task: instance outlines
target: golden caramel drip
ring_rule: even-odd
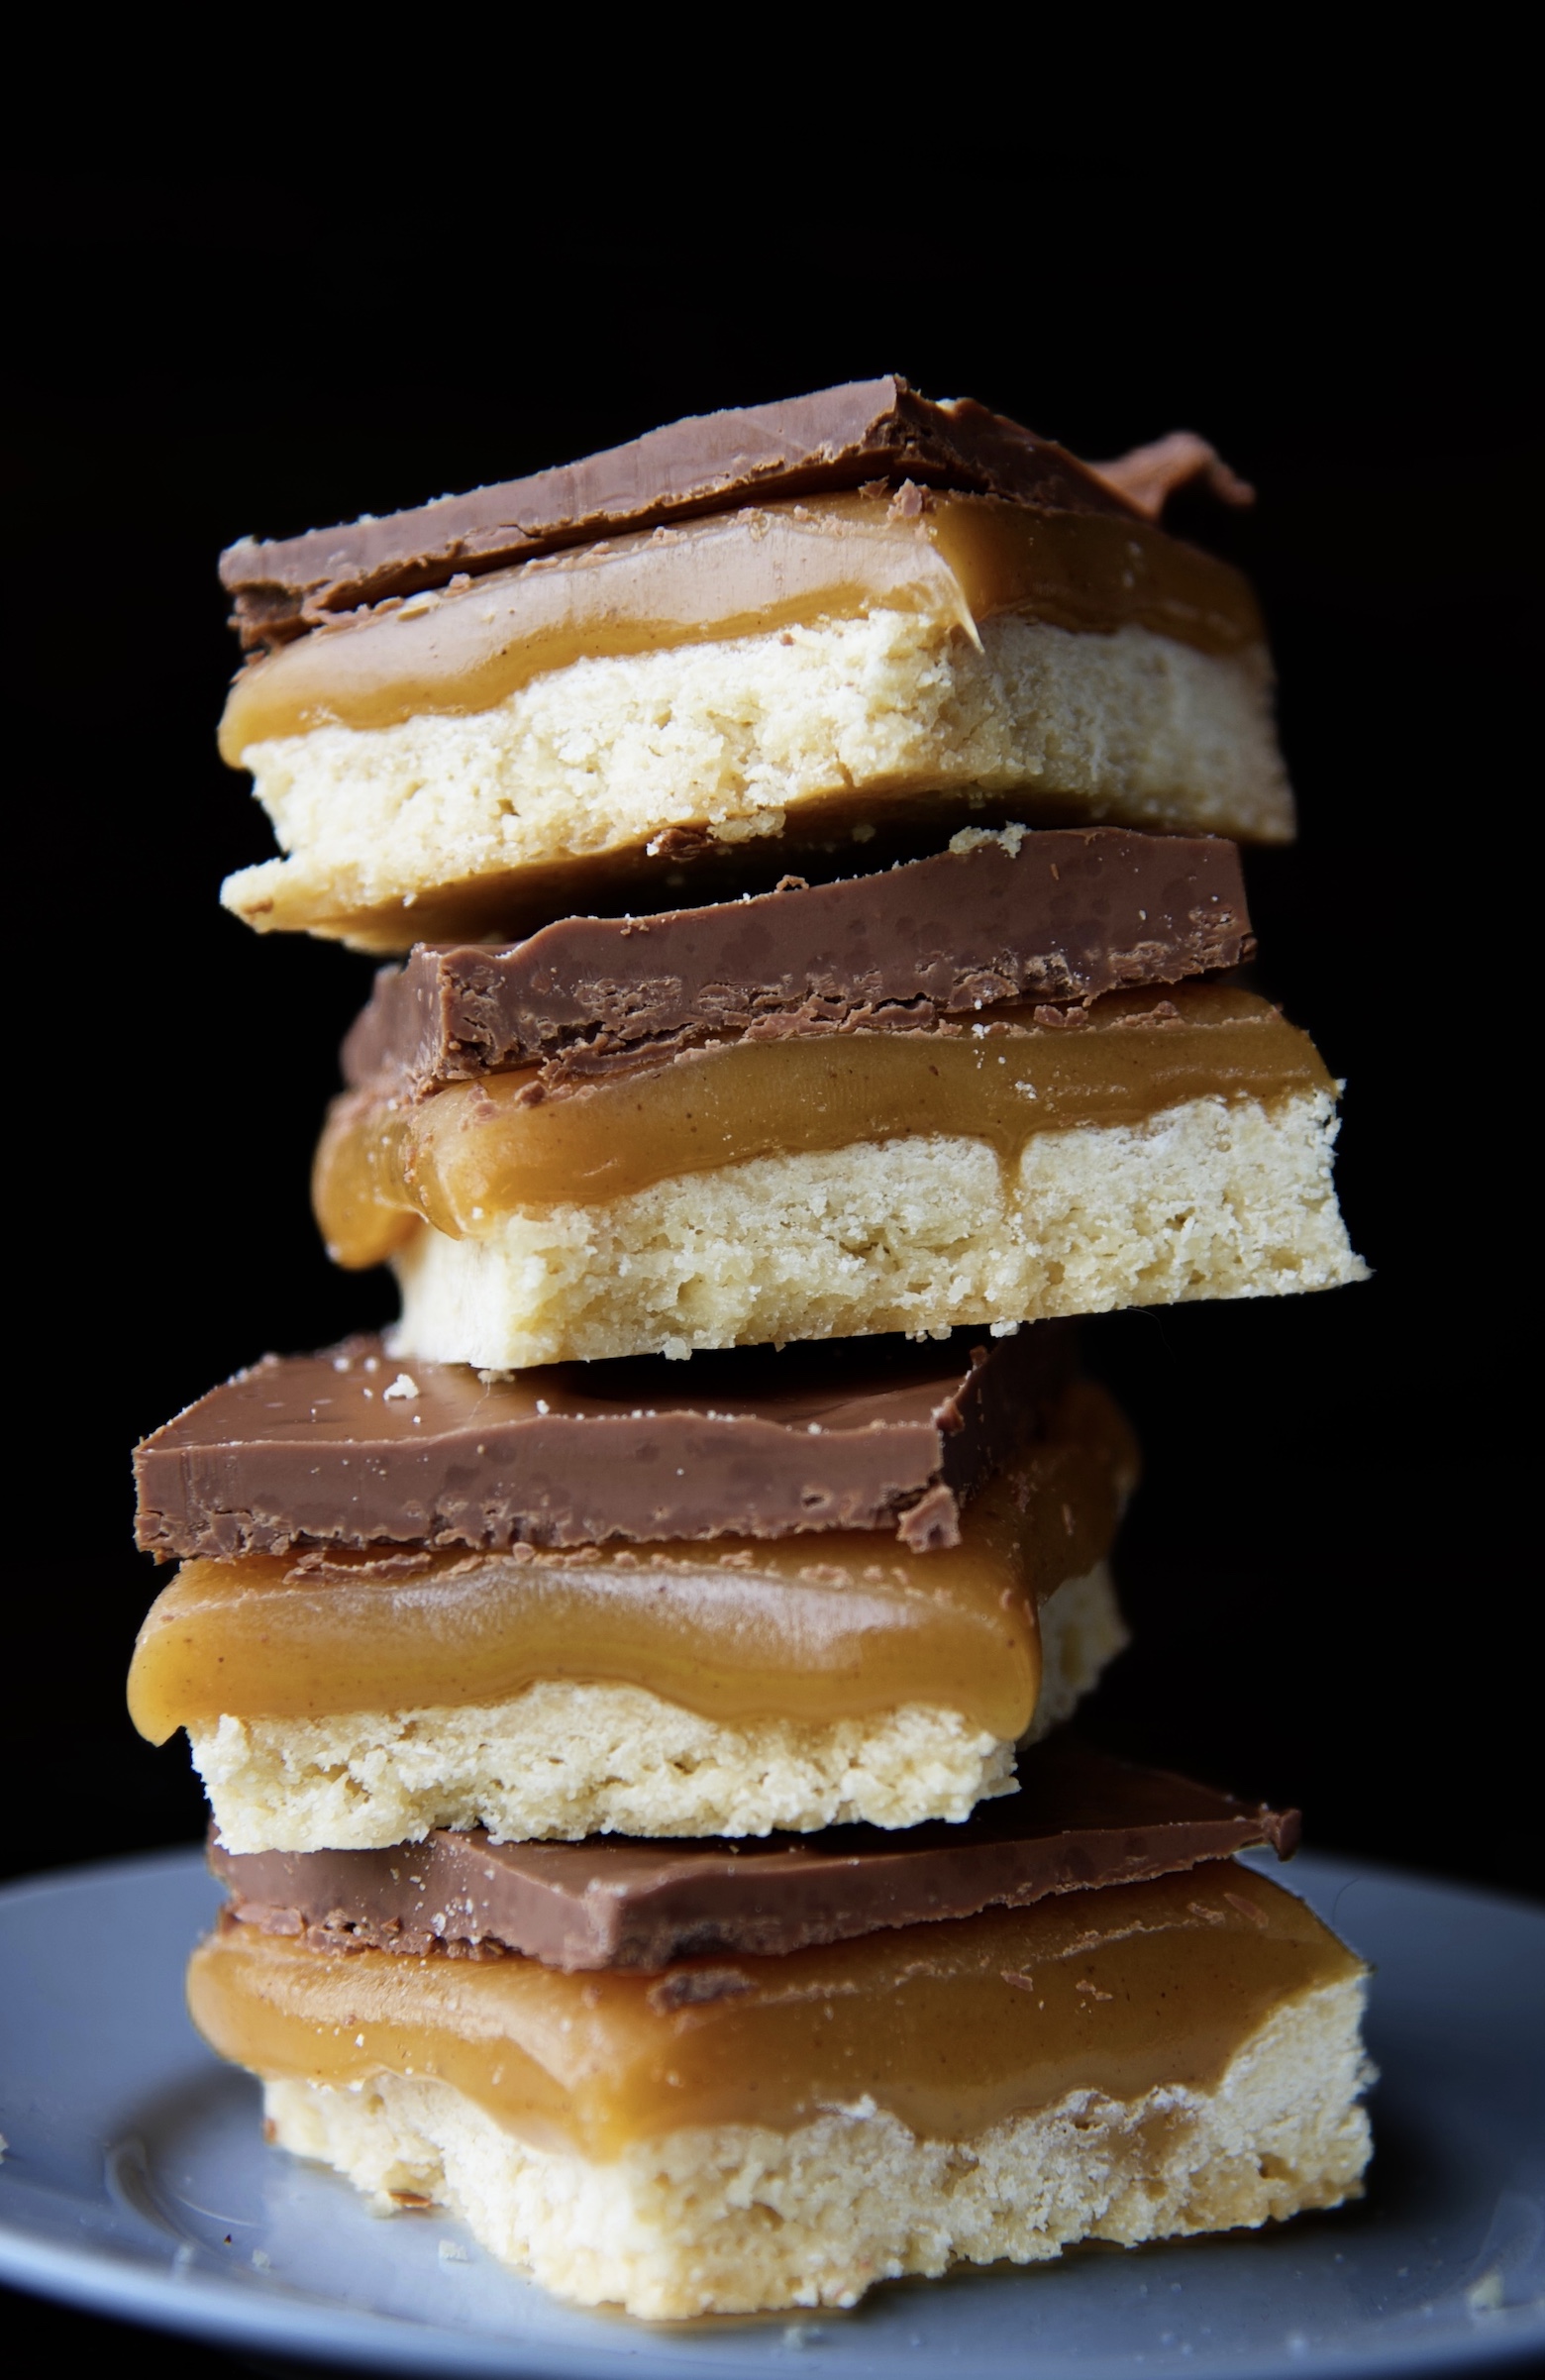
[[[1286,1999],[1357,1976],[1361,1964],[1299,1901],[1248,1870],[1224,1862],[1157,1881],[1069,1895],[1028,1908],[899,1929],[784,1956],[688,1961],[660,1981],[633,1972],[565,1973],[513,1956],[488,1964],[370,1950],[342,1955],[235,1926],[200,1945],[188,1973],[193,2020],[218,2052],[262,2075],[346,2086],[385,2073],[444,2079],[525,2141],[601,2160],[684,2126],[756,2122],[784,2130],[867,2096],[925,2137],[964,2138],[1086,2089],[1128,2101],[1161,2085],[1215,2087],[1231,2058]],[[723,1995],[671,2009],[671,1979],[709,1971]]]
[[[1063,1397],[1047,1433],[967,1507],[958,1548],[915,1553],[880,1532],[840,1531],[782,1540],[733,1540],[440,1557],[411,1577],[372,1576],[363,1558],[338,1557],[323,1580],[276,1557],[188,1561],[151,1609],[137,1643],[129,1684],[130,1715],[152,1742],[220,1717],[289,1717],[495,1703],[541,1679],[627,1682],[722,1723],[772,1715],[816,1721],[866,1715],[914,1701],[961,1708],[973,1723],[1010,1740],[1029,1726],[1040,1687],[1039,1602],[1105,1554],[1136,1472],[1136,1452],[1123,1419],[1103,1390],[1077,1382]]]
[[[1085,633],[1138,625],[1210,653],[1232,653],[1262,640],[1262,624],[1248,583],[1227,565],[1143,524],[1111,516],[1042,513],[992,498],[939,492],[911,518],[882,493],[833,495],[717,515],[538,558],[458,588],[392,603],[295,641],[245,672],[234,681],[219,735],[222,756],[235,767],[249,745],[330,724],[378,729],[424,713],[469,713],[490,708],[534,677],[586,657],[619,656],[862,616],[880,607],[929,613],[974,635],[975,624],[1004,611]]]
[[[449,1087],[418,1104],[369,1090],[336,1100],[319,1145],[313,1179],[313,1208],[334,1260],[353,1269],[381,1262],[407,1241],[420,1218],[455,1239],[489,1232],[510,1209],[613,1200],[667,1179],[777,1154],[805,1153],[911,1135],[954,1135],[989,1142],[1004,1164],[1015,1164],[1032,1134],[1078,1126],[1139,1123],[1162,1109],[1208,1094],[1262,1099],[1333,1087],[1311,1041],[1256,995],[1208,983],[1173,987],[1168,1021],[1152,1022],[1153,992],[1113,993],[1095,1004],[1082,1028],[1032,1025],[1025,1010],[994,1010],[994,1022],[953,1035],[885,1031],[717,1043],[644,1071],[542,1096],[535,1068]]]

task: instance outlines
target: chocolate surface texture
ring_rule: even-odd
[[[881,1026],[920,1030],[1008,1001],[1085,1002],[1112,988],[1176,980],[1247,961],[1254,952],[1238,849],[1224,839],[1165,837],[1103,829],[984,835],[973,845],[875,875],[647,917],[563,919],[510,949],[419,947],[404,967],[384,970],[343,1049],[345,1079],[356,1088],[389,1080],[421,1094],[444,1084],[538,1061],[583,1075],[608,1071],[651,1049],[665,1052],[709,1034],[773,1037]]]
[[[561,1968],[660,1968],[703,1954],[774,1955],[895,1926],[968,1915],[993,1905],[1025,1906],[1049,1895],[1152,1878],[1265,1842],[1288,1857],[1299,1839],[1299,1814],[1250,1807],[1172,1774],[1132,1765],[1061,1735],[1021,1755],[1019,1793],[982,1804],[964,1824],[930,1823],[897,1833],[860,1825],[732,1844],[714,1839],[639,1842],[605,1836],[578,1843],[490,1843],[485,1834],[438,1830],[422,1842],[379,1851],[232,1854],[213,1839],[209,1864],[232,1894],[235,1918],[273,1932],[307,1935],[318,1948],[524,1954]]]
[[[1121,490],[1116,465],[1109,482],[1058,446],[968,398],[941,405],[919,396],[901,377],[886,375],[776,403],[686,418],[582,461],[386,516],[273,541],[241,540],[221,557],[221,581],[236,598],[233,620],[247,646],[281,643],[349,609],[442,585],[461,572],[472,576],[566,546],[732,505],[902,478],[1026,501],[1048,509],[1138,516],[1146,509]]]
[[[572,1546],[606,1541],[774,1537],[834,1528],[891,1530],[915,1550],[958,1543],[961,1502],[1033,1432],[1039,1412],[1072,1376],[1073,1339],[1066,1325],[1038,1323],[983,1347],[966,1330],[947,1345],[874,1339],[699,1355],[683,1366],[655,1357],[532,1369],[485,1385],[470,1368],[391,1359],[377,1339],[360,1338],[317,1355],[265,1359],[190,1406],[136,1449],[138,1544],[159,1557],[227,1557],[314,1548]]]

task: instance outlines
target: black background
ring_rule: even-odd
[[[1423,176],[1360,185],[1312,216],[1269,202],[1237,171],[1191,240],[1161,238],[1147,169],[1123,178],[1062,165],[974,196],[947,228],[710,213],[617,207],[603,230],[469,246],[458,213],[401,206],[377,229],[279,226],[236,246],[218,187],[71,184],[11,210],[8,552],[11,743],[6,803],[11,1200],[4,1872],[194,1839],[203,1820],[183,1748],[141,1744],[123,1712],[123,1672],[155,1577],[129,1545],[133,1439],[262,1349],[308,1347],[389,1310],[385,1278],[333,1273],[308,1218],[306,1171],[341,1033],[368,985],[367,962],[297,938],[257,939],[216,905],[221,875],[271,850],[266,823],[213,750],[233,651],[213,565],[223,544],[391,508],[590,451],[676,415],[897,368],[934,395],[968,391],[1097,458],[1184,424],[1203,430],[1261,492],[1253,515],[1184,523],[1243,562],[1262,588],[1282,675],[1281,722],[1303,820],[1298,848],[1247,862],[1266,981],[1348,1082],[1339,1186],[1372,1284],[1322,1296],[1106,1317],[1087,1331],[1087,1358],[1124,1396],[1149,1457],[1120,1561],[1136,1642],[1100,1693],[1089,1723],[1111,1742],[1305,1810],[1312,1843],[1513,1889],[1539,1889],[1532,1451],[1534,1206],[1519,1148],[1538,1102],[1537,1032],[1518,1033],[1540,930],[1527,833],[1539,785],[1525,687],[1538,648],[1538,420],[1499,186],[1460,208]]]

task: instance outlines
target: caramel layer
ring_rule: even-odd
[[[486,1964],[370,1950],[339,1955],[234,1927],[201,1944],[189,1969],[193,2020],[218,2052],[261,2074],[346,2086],[385,2073],[442,2078],[526,2141],[602,2160],[683,2126],[757,2122],[784,2130],[867,2096],[925,2137],[965,2138],[1084,2089],[1127,2100],[1165,2084],[1206,2089],[1285,1999],[1356,1976],[1360,1964],[1300,1902],[1249,1871],[1224,1862],[1187,1874],[905,1929],[777,1957],[687,1961],[655,1980],[620,1970],[568,1975],[516,1956]]]
[[[772,1716],[817,1720],[866,1715],[913,1702],[961,1708],[973,1723],[1011,1740],[1031,1723],[1040,1685],[1039,1602],[1104,1556],[1136,1473],[1136,1452],[1124,1421],[1104,1391],[1081,1381],[1067,1391],[1042,1437],[966,1508],[959,1547],[916,1553],[873,1531],[838,1531],[810,1540],[679,1542],[642,1551],[614,1546],[493,1555],[329,1559],[324,1573],[271,1556],[188,1561],[154,1603],[139,1635],[129,1681],[129,1710],[142,1735],[162,1743],[180,1726],[233,1717],[288,1717],[494,1703],[541,1679],[631,1683],[719,1722]]]
[[[860,1032],[771,1040],[737,1039],[690,1051],[654,1068],[544,1095],[538,1070],[527,1068],[445,1088],[417,1105],[373,1089],[336,1100],[319,1145],[312,1185],[316,1216],[335,1261],[356,1269],[385,1260],[423,1219],[455,1239],[490,1231],[509,1209],[609,1201],[667,1179],[775,1154],[803,1153],[920,1134],[987,1140],[1005,1164],[1015,1163],[1032,1134],[1078,1126],[1139,1123],[1163,1109],[1206,1095],[1263,1099],[1333,1087],[1313,1044],[1259,996],[1208,982],[1174,987],[1156,1015],[1152,992],[1116,993],[1098,1001],[1079,1025],[1036,1026],[1028,1010],[996,1009],[993,1023],[949,1033]]]
[[[889,608],[929,613],[972,634],[978,621],[1007,611],[1079,632],[1109,632],[1134,624],[1211,653],[1234,653],[1263,639],[1261,618],[1248,583],[1228,566],[1142,523],[1113,516],[1043,513],[990,497],[935,493],[911,516],[885,496],[854,493],[742,510],[541,557],[445,593],[420,595],[312,633],[246,671],[234,682],[220,730],[220,752],[235,767],[249,745],[329,724],[377,729],[423,713],[469,713],[490,708],[534,677],[586,657],[618,656],[789,629]]]

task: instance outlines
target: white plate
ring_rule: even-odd
[[[194,2035],[183,2009],[182,1966],[219,1898],[196,1853],[182,1852],[26,1882],[0,1895],[0,2128],[10,2143],[0,2174],[0,2279],[47,2296],[233,2347],[403,2373],[754,2380],[792,2368],[807,2376],[968,2373],[971,2380],[1102,2380],[1175,2371],[1211,2379],[1481,2369],[1545,2352],[1545,1911],[1471,1892],[1305,1855],[1288,1872],[1293,1885],[1377,1966],[1370,2043],[1384,2076],[1373,2100],[1379,2147],[1367,2201],[1269,2231],[1130,2251],[1090,2248],[1030,2271],[1005,2268],[878,2287],[855,2313],[651,2327],[563,2308],[486,2256],[453,2221],[428,2214],[373,2220],[344,2181],[262,2145],[256,2084],[218,2062]]]

